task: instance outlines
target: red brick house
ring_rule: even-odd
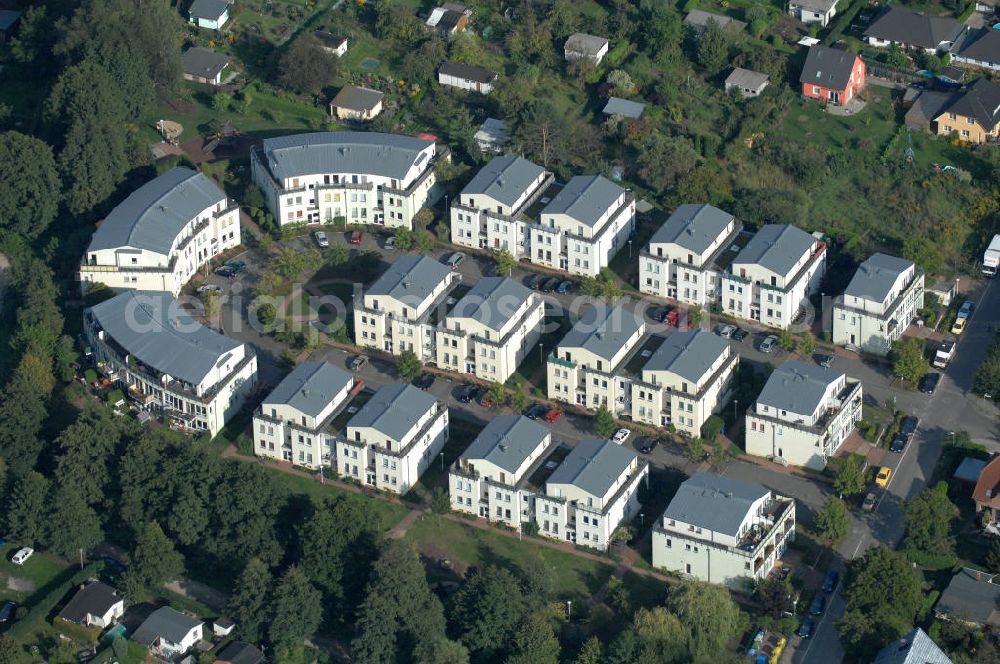
[[[866,77],[866,66],[859,56],[849,51],[814,45],[809,50],[800,79],[803,97],[821,100],[830,104],[844,106],[860,92],[864,86]]]
[[[996,456],[982,469],[973,492],[973,499],[976,505],[976,512],[980,513],[985,510],[989,510],[991,523],[997,521],[1000,514],[1000,456]]]

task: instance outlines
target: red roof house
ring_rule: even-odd
[[[814,45],[809,50],[800,79],[803,97],[821,100],[834,105],[844,106],[860,92],[864,86],[866,77],[866,66],[859,56],[849,51]]]
[[[973,499],[976,505],[977,514],[988,509],[991,513],[991,522],[996,521],[1000,507],[1000,456],[996,456],[982,469],[973,492]]]

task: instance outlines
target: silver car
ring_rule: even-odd
[[[725,324],[719,325],[716,329],[716,333],[721,337],[727,339],[731,338],[734,331],[736,331],[736,327],[732,325]]]
[[[778,344],[779,340],[777,336],[773,335],[769,335],[760,343],[759,350],[764,353],[769,353],[773,351],[774,347]]]
[[[321,248],[328,248],[330,245],[326,234],[322,231],[316,231],[314,234],[314,238],[317,244]]]

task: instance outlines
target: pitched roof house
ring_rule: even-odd
[[[729,92],[734,89],[738,91],[743,98],[750,98],[759,96],[767,85],[769,80],[768,75],[755,71],[737,67],[730,74],[725,81],[725,91]]]
[[[472,14],[471,10],[462,5],[451,3],[447,3],[439,7],[434,8],[431,12],[426,22],[427,26],[435,29],[443,35],[449,35],[464,31],[467,26]]]
[[[58,615],[62,620],[88,626],[108,627],[124,614],[124,598],[111,586],[95,580],[84,586],[80,587]]]
[[[480,67],[456,62],[446,61],[441,64],[438,71],[438,80],[440,84],[458,88],[463,90],[487,94],[491,92],[498,77],[497,73]]]
[[[978,628],[995,628],[1000,626],[1000,584],[993,583],[993,575],[985,572],[969,568],[964,568],[955,574],[942,594],[934,608],[935,616],[941,619],[965,623]]]
[[[16,29],[21,17],[22,12],[15,10],[2,9],[0,12],[0,43],[5,43],[13,34]]]
[[[989,28],[968,31],[956,42],[951,50],[952,62],[962,66],[981,68],[993,71],[1000,71],[1000,30]]]
[[[251,644],[239,641],[232,641],[223,648],[218,654],[213,664],[262,664],[265,660],[263,653],[257,648]]]
[[[606,116],[621,116],[630,119],[639,119],[644,112],[645,104],[616,97],[610,97],[602,112]]]
[[[182,60],[183,79],[215,86],[220,85],[223,71],[230,62],[229,56],[199,47],[192,47],[183,53]]]
[[[348,38],[341,35],[336,35],[327,31],[319,30],[315,30],[314,35],[324,50],[337,56],[341,57],[346,54],[348,46]]]
[[[688,13],[682,24],[698,33],[707,26],[709,22],[713,22],[721,28],[737,31],[741,31],[745,29],[747,24],[743,22],[724,15],[712,13],[697,9]]]
[[[922,629],[918,627],[907,634],[887,645],[878,652],[872,664],[953,664],[951,659],[946,655]]]
[[[897,45],[903,48],[918,49],[930,52],[949,50],[961,36],[965,29],[963,25],[950,16],[935,16],[913,11],[894,5],[881,14],[864,32],[865,39],[872,46],[885,47]]]
[[[133,633],[131,639],[139,644],[164,656],[171,657],[184,654],[203,638],[203,623],[168,606],[164,606],[154,611]]]
[[[804,23],[818,23],[823,26],[827,26],[831,20],[836,14],[836,7],[839,0],[790,0],[789,4],[788,13]]]
[[[955,133],[964,141],[981,144],[996,139],[1000,136],[1000,86],[984,78],[980,78],[963,90],[957,92],[939,112],[932,127],[937,135],[945,136]]]
[[[978,513],[984,510],[991,510],[991,522],[1000,519],[1000,481],[1000,456],[996,456],[982,468],[974,488],[972,498],[976,505],[976,512]]]
[[[595,64],[599,64],[610,48],[608,38],[581,33],[575,33],[568,38],[564,46],[564,58],[568,61],[587,59]]]
[[[371,120],[380,114],[383,108],[384,93],[370,88],[347,85],[342,88],[330,103],[330,115],[342,120]]]
[[[860,57],[849,51],[835,49],[820,45],[810,47],[800,78],[803,96],[841,106],[845,105],[864,88],[866,76],[866,66]]]
[[[189,21],[199,27],[218,31],[229,21],[229,4],[228,0],[194,0],[189,9]]]

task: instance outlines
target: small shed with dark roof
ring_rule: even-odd
[[[183,53],[182,60],[183,79],[215,86],[221,85],[224,69],[230,64],[230,59],[227,55],[216,53],[208,49],[193,46]]]
[[[59,619],[82,625],[106,628],[122,617],[124,610],[124,598],[112,587],[102,582],[94,580],[79,588],[58,615]]]
[[[321,30],[316,30],[313,34],[324,50],[341,58],[347,52],[348,44],[348,38],[341,35],[336,35],[327,31]]]
[[[498,77],[497,73],[480,67],[456,62],[446,61],[440,65],[438,72],[438,81],[441,85],[445,85],[483,94],[491,92]]]
[[[360,120],[365,121],[370,120],[380,114],[383,108],[384,93],[373,89],[351,85],[347,85],[342,88],[330,103],[330,115],[342,120]]]

